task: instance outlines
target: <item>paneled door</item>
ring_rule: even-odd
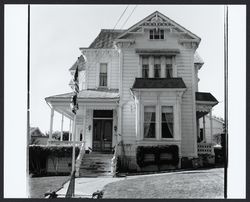
[[[112,120],[104,119],[94,119],[93,122],[93,150],[95,151],[99,151],[104,152],[104,151],[108,152],[112,150]]]

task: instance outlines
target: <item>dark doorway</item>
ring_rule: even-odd
[[[96,151],[111,151],[112,149],[112,120],[98,119],[94,119],[93,124],[93,150]]]

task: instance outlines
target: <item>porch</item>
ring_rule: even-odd
[[[202,92],[196,92],[196,111],[197,131],[197,153],[200,154],[210,154],[214,155],[214,151],[213,147],[214,145],[212,141],[213,133],[212,111],[212,108],[219,103],[215,97],[210,93]],[[209,132],[205,131],[206,129],[205,124],[206,126],[205,117],[208,113],[209,115],[209,119],[210,123]],[[200,119],[202,119],[203,126],[203,130],[201,132],[200,125]]]
[[[112,150],[117,141],[118,118],[119,104],[119,95],[117,90],[98,90],[94,89],[92,90],[83,90],[79,92],[78,97],[78,102],[79,108],[76,115],[75,124],[74,121],[74,115],[71,110],[70,103],[72,93],[63,94],[49,97],[45,98],[46,102],[50,105],[51,109],[50,124],[50,130],[48,144],[53,145],[73,145],[73,136],[74,124],[75,126],[75,140],[76,146],[81,146],[84,142],[84,149],[87,150],[107,152]],[[61,133],[60,140],[56,140],[52,138],[53,130],[53,126],[54,112],[56,111],[62,115],[61,124]],[[67,140],[63,139],[63,134],[64,122],[65,118],[69,119],[70,124],[69,129],[69,135]]]

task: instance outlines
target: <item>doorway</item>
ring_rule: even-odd
[[[111,152],[112,150],[112,138],[113,118],[113,111],[111,110],[94,110],[93,119],[93,151],[106,152]]]

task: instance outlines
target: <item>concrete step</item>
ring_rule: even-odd
[[[82,162],[80,166],[79,173],[80,177],[89,177],[108,176],[112,176],[111,173],[111,160],[113,156],[113,154],[108,153],[110,154],[96,152],[92,152],[89,154],[85,154],[83,157]]]

